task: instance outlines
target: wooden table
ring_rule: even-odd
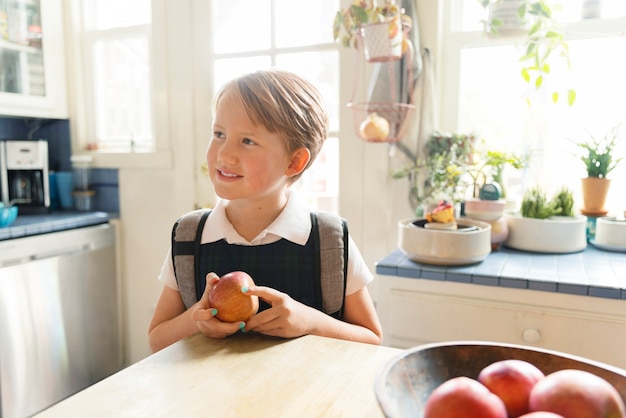
[[[197,333],[117,373],[36,415],[37,418],[68,417],[185,417],[378,417],[382,416],[374,391],[374,383],[377,372],[387,360],[400,353],[398,349],[312,336],[284,340],[253,334],[237,334],[226,339],[214,340]]]

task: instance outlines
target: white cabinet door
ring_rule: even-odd
[[[63,10],[61,0],[0,0],[0,116],[20,116],[50,118],[68,118],[65,70],[65,53],[63,41]]]
[[[509,343],[547,348],[585,357],[620,367],[626,368],[626,358],[623,354],[623,348],[626,343],[626,301],[544,292],[417,279],[405,279],[387,276],[379,276],[379,310],[385,336],[385,345],[406,348],[425,343],[466,340],[476,340]]]

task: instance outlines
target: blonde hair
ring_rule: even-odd
[[[236,99],[240,101],[243,108],[253,122],[261,124],[271,132],[279,133],[284,137],[286,148],[289,154],[303,147],[309,150],[311,157],[304,170],[296,176],[292,177],[292,182],[296,181],[307,168],[312,164],[319,153],[327,136],[328,128],[328,116],[319,91],[308,81],[293,73],[275,69],[254,72],[234,79],[226,83],[215,96],[214,109],[226,92],[233,93]]]

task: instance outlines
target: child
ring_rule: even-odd
[[[288,338],[310,334],[375,344],[382,343],[382,330],[366,285],[374,279],[352,239],[348,240],[348,272],[342,320],[336,319],[302,301],[308,297],[306,288],[320,277],[312,277],[311,267],[316,257],[308,245],[311,228],[310,210],[290,188],[316,158],[327,136],[327,116],[318,91],[308,82],[296,75],[285,71],[270,70],[256,72],[233,80],[223,86],[216,96],[212,139],[208,145],[207,156],[209,176],[220,199],[208,218],[202,233],[201,260],[207,274],[205,291],[198,302],[186,309],[178,289],[170,251],[164,262],[159,279],[164,285],[149,327],[149,342],[154,352],[199,331],[212,338],[223,338],[241,330]],[[208,304],[208,293],[220,276],[235,269],[248,272],[256,282],[246,293],[258,296],[263,306],[247,323],[224,323],[214,317],[217,311]],[[285,252],[297,259],[286,259]],[[289,289],[289,294],[276,289]]]

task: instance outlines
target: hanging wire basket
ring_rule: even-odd
[[[381,142],[394,143],[402,139],[408,128],[408,124],[415,109],[414,105],[400,103],[384,102],[363,102],[359,103],[348,103],[347,107],[352,110],[353,114],[354,128],[357,135],[366,142]],[[375,113],[377,117],[384,118],[389,124],[387,135],[381,135],[369,136],[364,134],[363,123],[367,123],[368,117]]]
[[[403,29],[400,14],[397,14],[385,21],[381,22],[366,24],[362,25],[358,34],[359,40],[363,45],[364,56],[367,62],[382,62],[398,60],[402,57],[402,51]]]

